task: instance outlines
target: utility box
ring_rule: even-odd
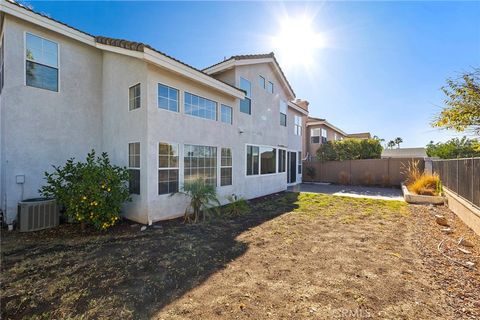
[[[57,204],[55,199],[39,198],[34,198],[32,199],[27,199],[19,202],[18,207],[19,231],[24,232],[36,231],[59,226],[59,207]]]

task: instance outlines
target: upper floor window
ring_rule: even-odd
[[[34,35],[27,32],[25,41],[26,45],[25,56],[26,62],[26,85],[29,86],[58,92],[58,44],[54,42]]]
[[[141,104],[141,93],[140,84],[137,84],[129,88],[129,110],[132,110],[140,108]]]
[[[162,84],[158,84],[158,101],[157,103],[159,108],[176,112],[178,112],[179,108],[179,91],[176,89]]]
[[[327,130],[322,128],[321,130],[322,142],[322,143],[326,143],[327,141],[328,136],[327,135]]]
[[[266,87],[266,79],[262,76],[260,74],[259,79],[259,84],[260,88],[265,89]]]
[[[221,121],[225,123],[232,124],[232,115],[233,111],[231,107],[221,104]]]
[[[320,128],[314,128],[316,129],[311,129],[311,135],[310,140],[312,144],[316,144],[320,143]]]
[[[269,81],[268,82],[267,86],[267,90],[269,93],[273,93],[274,91],[273,87],[273,83]]]
[[[193,115],[194,116],[212,120],[217,120],[217,102],[192,94],[185,92],[185,114]]]
[[[129,166],[128,164],[130,176],[129,183],[129,190],[131,194],[140,194],[140,142],[136,142],[132,143],[129,143]]]
[[[240,88],[246,92],[246,96],[245,99],[241,100],[240,103],[240,111],[247,114],[251,114],[251,82],[241,77],[240,80]]]
[[[302,134],[302,121],[300,116],[295,115],[294,122],[294,134],[297,135],[301,136]]]
[[[285,126],[287,126],[287,105],[285,101],[281,100],[280,101],[280,125]]]

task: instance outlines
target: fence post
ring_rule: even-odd
[[[472,168],[471,185],[471,202],[474,203],[474,178],[475,174],[474,157],[472,156],[471,162]]]
[[[458,196],[459,194],[459,161],[458,156],[456,160],[457,165],[456,172],[456,192]]]

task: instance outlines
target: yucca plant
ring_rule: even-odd
[[[249,211],[250,209],[249,205],[245,199],[234,194],[227,196],[227,200],[230,202],[225,207],[225,211],[227,215],[232,216],[239,216]]]
[[[218,207],[220,203],[217,197],[215,186],[207,184],[203,178],[197,178],[196,180],[185,182],[183,189],[180,193],[184,194],[190,198],[189,206],[186,208],[184,218],[186,222],[191,222],[196,223],[201,220],[205,220],[211,215],[209,214],[218,212]]]

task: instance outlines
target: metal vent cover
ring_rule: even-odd
[[[59,222],[59,209],[55,199],[35,198],[37,199],[29,199],[19,202],[18,206],[19,226],[19,232],[25,232],[41,230],[58,226]]]

